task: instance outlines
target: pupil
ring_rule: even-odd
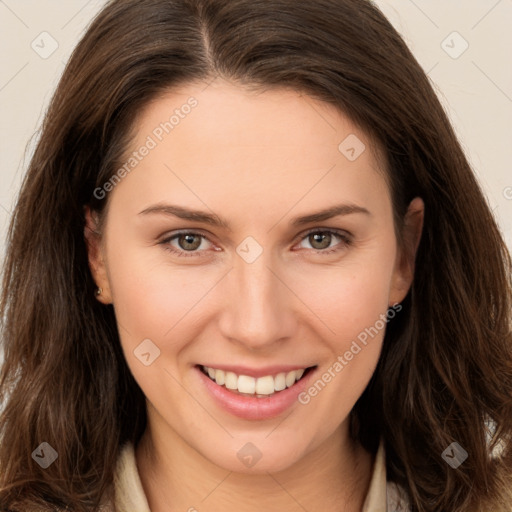
[[[331,235],[330,234],[320,233],[316,233],[312,235],[312,240],[310,240],[312,246],[316,248],[317,249],[323,249],[329,247],[331,239]],[[320,248],[314,245],[318,243],[320,243]]]
[[[198,248],[200,244],[200,239],[197,235],[191,234],[186,234],[181,236],[179,240],[180,242],[180,246],[184,249],[193,250]],[[196,243],[193,242],[194,239],[196,239]]]

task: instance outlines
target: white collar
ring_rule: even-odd
[[[151,512],[143,488],[137,468],[133,443],[126,443],[122,448],[117,463],[114,477],[115,509],[110,504],[110,510],[117,512]],[[369,487],[363,506],[363,512],[408,512],[409,507],[397,509],[397,499],[400,489],[397,485],[386,480],[385,448],[381,439],[375,459]],[[109,507],[101,509],[108,512]]]

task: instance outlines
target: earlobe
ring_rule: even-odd
[[[101,242],[101,235],[97,229],[98,225],[97,215],[91,210],[89,206],[84,206],[85,223],[84,232],[84,238],[86,246],[90,270],[97,287],[95,294],[96,299],[104,304],[108,304],[112,303],[106,265]]]
[[[401,302],[407,294],[413,282],[414,277],[415,261],[422,234],[424,221],[424,202],[420,197],[416,197],[410,203],[405,217],[402,235],[403,245],[399,250],[393,275],[390,293],[390,305]]]

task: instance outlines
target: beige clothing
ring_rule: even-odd
[[[134,449],[132,443],[127,443],[123,448],[119,457],[114,477],[114,496],[104,508],[105,512],[151,512],[143,489],[137,468]],[[408,512],[410,508],[400,509],[396,507],[397,488],[395,484],[386,481],[386,474],[384,446],[381,441],[375,460],[369,488],[362,512]]]

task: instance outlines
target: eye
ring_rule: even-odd
[[[165,238],[159,243],[166,250],[180,257],[200,256],[202,252],[208,250],[207,246],[211,243],[206,236],[200,233],[191,231],[182,231],[174,234]],[[319,254],[328,254],[342,250],[351,244],[351,238],[345,232],[329,229],[320,229],[316,228],[303,235],[299,247],[309,249],[303,245],[305,242],[311,245],[312,250]]]
[[[310,230],[302,239],[301,242],[300,247],[305,248],[302,244],[305,242],[311,245],[312,249],[321,254],[327,254],[341,250],[351,244],[351,240],[349,236],[343,232],[337,230],[321,229]],[[337,239],[339,243],[335,243]]]
[[[203,242],[208,240],[205,235],[195,232],[187,232],[189,231],[177,233],[164,239],[160,243],[167,250],[181,257],[193,256],[197,253],[205,249]]]

